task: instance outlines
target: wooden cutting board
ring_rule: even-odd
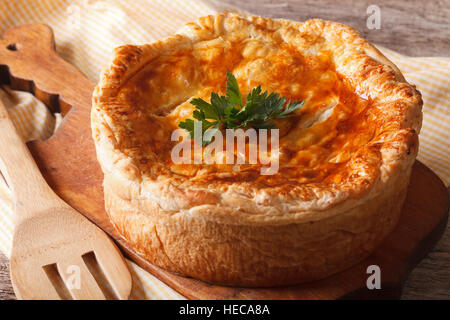
[[[73,207],[81,212],[114,238],[118,244],[128,256],[142,267],[185,296],[192,299],[327,299],[350,298],[399,298],[404,280],[412,269],[433,247],[444,231],[447,223],[449,202],[447,190],[441,180],[429,169],[419,162],[414,165],[408,194],[400,221],[395,230],[371,256],[357,265],[345,271],[325,279],[311,283],[287,287],[267,288],[244,288],[217,286],[177,275],[163,270],[147,262],[127,246],[111,225],[104,210],[102,184],[102,173],[96,159],[93,141],[91,137],[90,122],[91,94],[95,86],[76,69],[56,55],[53,33],[48,26],[40,24],[20,26],[9,30],[0,41],[0,82],[11,85],[13,89],[31,92],[42,101],[53,111],[58,111],[65,115],[63,122],[55,134],[47,141],[34,141],[27,144],[47,181],[60,197]],[[367,269],[368,265],[378,265],[381,270],[381,290],[366,289]]]

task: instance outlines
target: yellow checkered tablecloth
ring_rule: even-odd
[[[90,80],[97,82],[100,70],[108,60],[113,48],[123,44],[141,44],[150,42],[173,33],[187,22],[195,20],[199,16],[215,13],[224,9],[200,0],[133,0],[105,0],[101,1],[79,0],[0,0],[0,35],[13,26],[21,24],[39,22],[48,24],[53,28],[56,40],[56,50],[62,57],[80,69]],[[423,95],[424,103],[424,116],[420,142],[419,159],[436,172],[447,185],[450,183],[450,94],[450,58],[412,58],[381,48],[382,52],[400,68],[408,81],[416,85]],[[41,138],[46,138],[54,132],[61,120],[61,116],[51,114],[47,108],[30,94],[3,88],[0,92],[0,98],[7,107],[11,117],[25,141]],[[128,262],[132,271],[134,284],[132,298],[137,299],[184,299],[179,294],[132,262]],[[0,250],[8,256],[11,247],[13,227],[13,209],[11,192],[0,176]]]

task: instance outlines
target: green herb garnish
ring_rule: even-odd
[[[276,124],[271,120],[285,118],[294,116],[292,113],[303,106],[304,101],[288,101],[286,104],[286,97],[282,97],[277,93],[261,92],[261,86],[252,89],[247,96],[245,105],[242,105],[242,96],[236,79],[233,74],[227,72],[227,84],[225,96],[219,96],[216,92],[211,92],[210,103],[200,98],[194,98],[190,103],[197,108],[193,112],[193,118],[197,120],[188,119],[179,123],[179,127],[188,131],[192,140],[194,137],[194,130],[195,122],[200,122],[202,126],[202,146],[210,143],[215,132],[223,128],[234,129],[249,126],[258,129],[273,129],[277,128]]]

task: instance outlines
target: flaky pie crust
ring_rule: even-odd
[[[165,269],[213,283],[244,286],[271,286],[312,281],[340,271],[368,256],[394,227],[398,220],[418,147],[418,136],[422,120],[422,102],[420,93],[404,79],[398,68],[350,27],[338,23],[316,19],[301,22],[231,14],[201,17],[197,22],[188,24],[175,35],[147,45],[126,45],[116,49],[112,61],[102,74],[93,96],[91,123],[98,159],[104,173],[105,208],[112,222],[129,245],[147,260]],[[252,168],[237,170],[221,167],[177,167],[167,160],[169,133],[188,112],[183,112],[192,96],[208,97],[211,90],[223,92],[225,71],[234,73],[244,91],[259,84],[264,88],[307,101],[299,119],[310,119],[325,106],[334,105],[333,114],[321,123],[291,124],[294,128],[281,141],[280,147],[292,148],[290,158],[280,160],[280,173],[272,177],[261,177],[252,173]],[[295,86],[300,74],[305,76],[299,91]],[[328,79],[339,86],[328,90]],[[316,101],[315,96],[324,97]]]

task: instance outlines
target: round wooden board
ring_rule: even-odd
[[[113,237],[128,256],[145,269],[185,296],[192,299],[327,299],[350,298],[396,298],[400,296],[402,284],[413,267],[425,256],[438,240],[446,226],[448,214],[448,195],[444,184],[434,173],[419,162],[414,164],[408,195],[403,208],[403,214],[396,229],[370,257],[352,268],[323,280],[295,286],[274,288],[242,288],[215,286],[193,279],[185,278],[163,270],[147,262],[129,248],[116,232],[110,223],[104,210],[102,184],[102,174],[96,159],[90,128],[90,101],[94,85],[83,76],[79,71],[57,56],[54,50],[54,42],[52,30],[43,24],[18,26],[4,34],[3,44],[20,43],[20,50],[10,52],[6,46],[0,46],[0,83],[10,84],[13,89],[29,91],[33,93],[53,110],[59,110],[65,113],[70,109],[56,133],[47,141],[34,141],[28,144],[29,148],[48,183],[62,199],[94,222]],[[369,265],[378,265],[381,270],[381,290],[369,290],[365,287],[368,276],[366,270]]]

